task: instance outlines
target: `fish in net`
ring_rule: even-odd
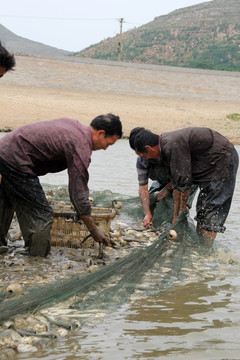
[[[1,292],[0,297],[0,322],[8,320],[16,315],[31,312],[35,312],[39,310],[67,300],[72,297],[70,307],[73,309],[87,309],[98,308],[112,309],[117,308],[128,301],[130,297],[141,283],[147,273],[153,269],[156,264],[160,266],[164,264],[165,259],[162,255],[169,247],[172,241],[168,238],[170,230],[174,230],[178,233],[177,240],[178,245],[173,252],[172,258],[175,259],[172,268],[172,276],[176,275],[181,269],[181,261],[186,244],[190,244],[198,245],[198,238],[192,221],[189,216],[188,210],[180,214],[174,226],[167,222],[162,225],[162,232],[154,243],[146,247],[138,249],[126,256],[112,263],[84,276],[73,276],[69,278],[52,282],[43,286],[38,286],[27,289],[25,293],[14,299],[9,298]]]

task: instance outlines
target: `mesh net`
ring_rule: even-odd
[[[181,270],[183,262],[185,249],[190,246],[193,247],[199,245],[197,236],[193,222],[189,216],[188,210],[182,212],[173,227],[168,220],[169,208],[172,210],[173,202],[170,198],[155,204],[155,210],[154,215],[157,219],[157,211],[166,215],[162,220],[158,227],[159,231],[159,235],[156,241],[147,247],[136,249],[126,256],[117,260],[110,264],[102,267],[98,270],[83,276],[74,276],[64,279],[52,282],[43,286],[37,286],[28,288],[24,294],[14,299],[7,298],[6,294],[0,293],[0,320],[1,322],[9,319],[17,314],[32,312],[72,298],[68,306],[73,309],[85,309],[100,308],[111,309],[116,308],[127,302],[131,295],[138,289],[144,286],[147,280],[149,291],[159,291],[165,286],[170,284],[172,278],[178,276]],[[131,198],[105,191],[100,193],[94,192],[90,194],[94,199],[94,205],[106,207],[113,205],[113,201],[122,201],[122,206],[120,219],[131,219],[136,222],[142,220],[142,212],[140,203],[138,198]],[[170,250],[172,266],[167,266],[169,270],[162,279],[160,276],[160,270],[166,263],[166,259],[170,259],[166,255]],[[177,231],[177,239],[173,241],[169,236],[170,229]],[[195,189],[191,196],[195,195]],[[52,197],[56,196],[52,192]]]

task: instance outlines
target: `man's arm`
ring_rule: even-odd
[[[172,181],[170,181],[165,187],[160,190],[158,195],[157,198],[158,201],[162,200],[164,198],[169,195],[172,189]]]
[[[180,213],[186,209],[186,206],[190,191],[190,189],[189,189],[184,192],[182,192],[176,189],[173,190],[174,204],[174,209],[173,224],[175,223],[177,218]]]
[[[103,243],[109,245],[109,242],[107,237],[104,233],[95,223],[91,215],[91,206],[89,200],[88,177],[89,179],[88,170],[88,166],[90,163],[91,153],[91,149],[86,148],[84,149],[80,148],[80,150],[75,152],[68,160],[69,186],[69,190],[70,198],[78,215],[83,221],[86,226],[91,234],[93,238],[96,242]],[[85,162],[83,162],[82,158],[85,158]]]
[[[139,186],[139,196],[141,204],[143,209],[144,215],[143,223],[144,227],[146,227],[152,224],[153,221],[152,216],[149,205],[150,203],[149,199],[148,184],[141,186]]]
[[[87,215],[81,215],[81,218],[85,224],[91,234],[91,235],[96,242],[102,243],[106,245],[110,245],[110,243],[106,235],[95,223],[92,217]]]
[[[143,210],[144,214],[143,225],[146,227],[152,224],[153,222],[152,213],[151,215],[150,206],[149,194],[148,187],[148,183],[147,185],[139,186],[139,196],[140,200]],[[171,192],[172,186],[172,182],[170,181],[159,193],[157,199],[159,201],[166,197]]]

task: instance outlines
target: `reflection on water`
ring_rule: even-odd
[[[214,273],[212,279],[173,288],[156,296],[137,300],[128,307],[120,309],[118,313],[112,313],[101,323],[92,324],[89,328],[85,327],[81,331],[73,332],[71,336],[44,350],[41,354],[37,353],[35,357],[27,357],[20,355],[19,359],[43,359],[47,360],[58,359],[72,360],[79,359],[90,360],[101,359],[108,360],[117,359],[121,360],[130,359],[190,359],[239,359],[239,343],[240,339],[239,322],[239,300],[240,288],[234,279],[214,279]]]

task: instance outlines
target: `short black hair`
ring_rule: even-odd
[[[1,42],[0,41],[0,66],[4,67],[6,70],[6,72],[13,69],[14,68],[16,63],[15,62],[15,58],[13,54],[12,54],[2,46]]]
[[[129,144],[132,149],[135,150],[134,144],[136,135],[141,131],[146,129],[143,127],[135,127],[137,128],[132,129],[130,133],[129,140]]]
[[[147,151],[145,147],[147,146],[147,145],[152,147],[157,145],[159,142],[159,135],[155,134],[150,131],[145,129],[139,132],[138,133],[135,138],[134,145],[134,149],[140,153],[146,153]]]
[[[119,117],[110,113],[109,113],[105,115],[100,115],[93,119],[90,124],[95,130],[104,130],[105,132],[105,137],[116,135],[120,138],[122,137],[122,125]]]

